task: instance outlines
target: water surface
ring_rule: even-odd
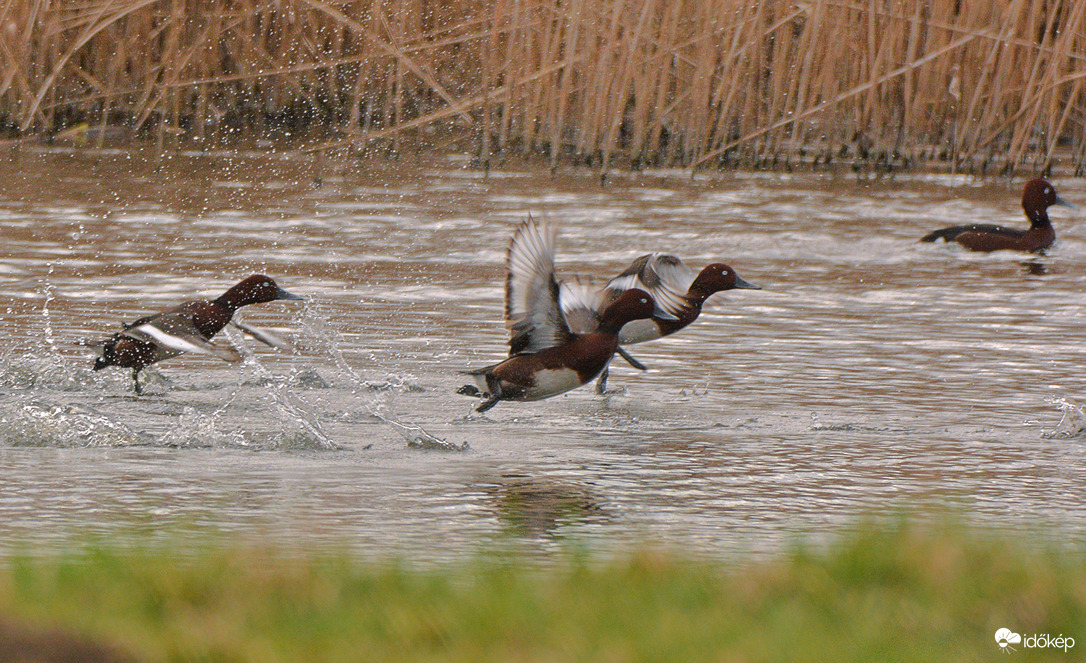
[[[825,176],[647,173],[616,176],[603,188],[591,177],[511,171],[484,176],[454,163],[333,165],[300,155],[188,154],[157,162],[135,153],[21,150],[0,161],[0,337],[0,554],[28,545],[46,550],[89,535],[132,540],[192,530],[268,538],[301,548],[346,547],[360,554],[447,560],[517,539],[540,551],[576,543],[612,551],[647,542],[712,556],[777,550],[797,537],[822,537],[855,525],[861,516],[950,509],[984,524],[1030,529],[1054,541],[1080,540],[1086,530],[1086,473],[1080,428],[1086,354],[1080,341],[1086,266],[1086,229],[1072,213],[1053,211],[1059,242],[1049,256],[975,255],[915,240],[940,225],[974,222],[1021,224],[1020,184],[946,176],[918,176],[875,182]],[[482,416],[454,389],[464,382],[457,371],[498,361],[504,356],[503,259],[511,230],[530,213],[558,224],[561,273],[609,277],[650,249],[674,252],[694,267],[721,260],[764,289],[715,295],[699,321],[673,338],[630,348],[651,370],[644,375],[618,362],[610,378],[618,393],[601,399],[589,387],[536,404],[503,403]],[[277,302],[243,309],[243,321],[305,339],[302,353],[285,356],[230,332],[250,357],[242,366],[185,356],[149,369],[145,396],[135,396],[128,370],[90,371],[94,351],[79,344],[112,334],[119,324],[193,296],[213,297],[254,271],[268,274],[309,303]],[[471,448],[463,453],[411,449],[408,442],[430,436]],[[1086,185],[1058,181],[1063,197],[1086,206]]]

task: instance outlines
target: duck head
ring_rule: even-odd
[[[298,296],[283,289],[271,278],[264,275],[256,274],[245,279],[231,288],[214,302],[232,310],[242,306],[279,300],[304,300],[304,297]]]
[[[744,280],[728,265],[721,263],[714,263],[703,268],[689,288],[690,294],[705,298],[717,292],[733,289],[761,289],[761,288]]]
[[[1047,208],[1054,205],[1076,208],[1076,206],[1068,202],[1057,194],[1053,185],[1043,178],[1035,178],[1026,183],[1023,193],[1022,206],[1026,214],[1032,222],[1047,221]]]
[[[631,321],[650,318],[654,316],[670,320],[677,320],[676,317],[657,307],[655,300],[648,292],[634,288],[626,291],[602,312],[598,329],[616,334],[622,326]]]

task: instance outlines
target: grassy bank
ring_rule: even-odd
[[[841,164],[895,170],[925,160],[975,172],[1045,170],[1059,157],[1078,173],[1086,171],[1084,113],[1086,4],[1067,0],[904,0],[892,2],[845,0],[676,0],[231,0],[59,0],[0,4],[0,123],[11,137],[61,135],[93,143],[112,137],[153,136],[164,147],[187,143],[219,145],[242,137],[304,137],[314,148],[468,150],[487,160],[515,154],[601,169],[645,165],[789,167]]]
[[[1003,626],[1023,635],[1042,633],[1075,637],[1074,651],[1086,646],[1086,569],[1079,555],[1043,553],[1012,537],[964,534],[949,527],[931,530],[907,526],[887,533],[853,535],[819,552],[799,552],[737,565],[689,561],[673,554],[645,553],[601,563],[567,560],[544,568],[511,558],[491,558],[440,569],[414,570],[329,556],[298,558],[267,549],[140,550],[106,547],[71,556],[21,559],[0,571],[0,654],[6,629],[16,635],[7,639],[26,649],[67,638],[87,648],[97,643],[140,661],[567,661],[992,661],[1000,654],[993,634]],[[1017,656],[1025,660],[1073,660],[1061,651],[1028,649],[1017,643]]]

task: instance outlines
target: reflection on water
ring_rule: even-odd
[[[483,174],[446,164],[330,166],[298,155],[182,155],[156,165],[135,154],[19,151],[1,165],[0,313],[0,539],[12,545],[54,546],[86,533],[138,538],[191,527],[278,539],[302,547],[347,546],[361,553],[439,559],[469,554],[506,536],[534,541],[583,540],[607,550],[647,540],[710,555],[775,550],[796,536],[832,534],[865,514],[922,506],[955,509],[985,523],[1042,526],[1053,539],[1082,535],[1086,522],[1081,411],[1086,353],[1080,340],[1086,260],[1086,230],[1060,209],[1053,214],[1059,242],[1046,257],[966,254],[955,247],[916,244],[932,228],[975,221],[1025,225],[1018,206],[1019,185],[934,176],[863,183],[810,176],[646,174],[613,177],[604,188],[592,178],[517,172]],[[482,416],[471,411],[475,401],[455,394],[462,369],[501,359],[506,341],[501,318],[504,251],[511,229],[530,212],[559,224],[559,268],[565,273],[610,277],[647,250],[673,251],[694,267],[721,260],[764,288],[712,297],[701,320],[674,337],[635,348],[648,373],[615,363],[606,399],[586,388],[537,404],[504,403]],[[300,339],[301,354],[282,354],[232,333],[225,339],[248,347],[240,366],[200,357],[179,357],[147,370],[147,394],[134,396],[128,370],[91,371],[91,343],[117,330],[120,323],[195,296],[213,296],[254,271],[270,274],[286,289],[312,297],[304,308],[271,303],[243,309],[243,321]],[[1058,182],[1067,200],[1086,202],[1086,186]]]
[[[498,517],[510,533],[516,536],[533,538],[561,536],[563,529],[569,529],[577,525],[606,519],[606,510],[586,484],[561,482],[550,479],[539,479],[526,475],[506,475],[489,484],[484,484],[484,488],[493,500]]]

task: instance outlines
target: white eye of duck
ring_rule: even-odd
[[[1051,188],[1047,187],[1046,187],[1044,191],[1045,194],[1049,194],[1051,192]]]

